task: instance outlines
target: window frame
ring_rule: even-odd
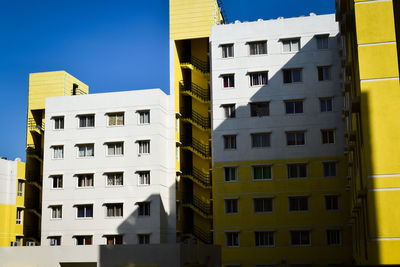
[[[121,245],[125,244],[123,242],[123,235],[121,234],[116,234],[114,235],[104,235],[104,236],[106,243],[105,245],[110,245],[108,246],[115,245]],[[110,242],[109,244],[109,240],[112,240],[111,244]]]
[[[310,203],[309,196],[288,196],[288,202],[289,206],[288,211],[292,213],[293,212],[306,212],[310,211]],[[302,205],[304,205],[304,202],[302,203],[303,200],[306,200],[306,208],[303,209]],[[294,206],[292,206],[293,202],[292,204],[291,200],[297,200],[297,203],[293,203],[296,205]]]
[[[338,176],[337,169],[337,162],[335,161],[328,161],[326,162],[322,162],[323,168],[323,177],[336,177]]]
[[[257,247],[275,247],[275,232],[273,231],[254,231],[254,246]],[[272,235],[272,244],[269,244],[271,242],[269,242],[271,237],[270,235]],[[267,236],[261,237],[261,232],[263,235],[267,234]],[[267,239],[267,242],[260,242],[261,240],[266,241]],[[260,244],[262,243],[268,243],[268,244]],[[257,237],[257,232],[259,236]]]
[[[239,214],[239,199],[237,198],[224,198],[224,207],[225,215],[232,215]]]
[[[258,56],[267,55],[268,53],[268,44],[267,40],[260,40],[258,41],[253,41],[247,42],[248,47],[248,55],[251,56]],[[261,45],[263,46],[260,46]],[[253,46],[255,47],[252,47]],[[252,52],[253,51],[255,52]]]
[[[282,53],[296,53],[301,51],[301,37],[295,37],[293,38],[289,38],[281,39],[282,45]],[[285,43],[288,43],[289,45],[289,51],[285,51]],[[295,47],[294,45],[294,41],[297,41],[297,50],[294,50],[293,47]]]
[[[54,116],[50,118],[53,120],[53,130],[64,130],[65,128],[65,121],[64,116]]]
[[[49,239],[49,246],[60,246],[61,244],[61,236],[50,236],[46,237]]]
[[[304,130],[302,131],[286,131],[286,146],[302,146],[306,145],[306,131]],[[289,135],[293,135],[294,133],[294,144],[291,143],[289,137]],[[302,134],[304,136],[301,138],[299,138],[298,134]],[[303,142],[299,142],[302,140],[303,140]]]
[[[142,110],[137,110],[136,112],[138,115],[138,124],[141,125],[149,125],[151,122],[151,118],[150,109],[146,109]],[[147,118],[146,116],[147,113]]]
[[[138,217],[150,217],[151,215],[151,202],[149,201],[141,201],[143,202],[139,202],[135,203],[138,205]]]
[[[223,108],[224,112],[224,118],[227,119],[236,118],[236,104],[222,104],[221,107]]]
[[[304,82],[303,81],[303,68],[290,68],[286,69],[282,69],[283,79],[283,84],[291,84],[295,83],[295,84]],[[295,71],[299,71],[299,74],[300,80],[296,81],[294,81],[295,76],[294,73]],[[285,79],[288,78],[288,74],[284,74],[287,73],[290,72],[290,80]]]
[[[63,217],[62,205],[56,204],[58,205],[51,205],[49,206],[50,210],[50,219],[53,220],[61,220]]]
[[[79,114],[78,116],[77,114],[78,120],[78,128],[81,129],[94,128],[96,123],[95,122],[95,114]],[[90,118],[93,117],[93,125],[89,125],[91,122]],[[84,123],[81,122],[83,122],[82,119],[85,119]]]
[[[285,108],[285,115],[291,115],[291,116],[300,114],[304,114],[304,100],[302,99],[294,99],[290,100],[284,100]],[[293,112],[288,112],[288,104],[292,104],[293,106],[292,105]],[[298,107],[299,102],[301,105],[301,107],[302,108]],[[300,110],[300,108],[301,109],[301,113]]]
[[[17,195],[18,197],[22,197],[24,194],[24,182],[22,180],[18,179],[17,182]]]
[[[48,177],[52,179],[51,184],[51,185],[50,189],[54,189],[58,190],[63,189],[63,175],[59,174],[55,174],[57,175],[51,175]]]
[[[308,164],[306,163],[288,163],[287,165],[286,163],[287,169],[287,178],[290,179],[303,179],[308,177]],[[296,176],[292,176],[291,173],[292,172],[288,169],[291,167],[296,167]],[[300,168],[304,166],[305,168],[305,176],[300,176],[302,172],[302,171]]]
[[[74,235],[75,241],[75,245],[79,246],[83,245],[81,246],[93,245],[93,236],[91,235]],[[78,244],[80,243],[78,239],[78,238],[82,238],[82,244]]]
[[[60,160],[64,159],[64,145],[53,145],[51,146],[52,152],[52,159],[55,160]],[[61,153],[61,156],[57,155],[60,153]],[[57,152],[59,150],[62,152]]]
[[[250,107],[250,117],[266,117],[270,116],[270,101],[262,101],[258,102],[251,102],[249,103]]]
[[[93,219],[94,217],[94,205],[92,204],[78,204],[74,205],[76,209],[76,219],[82,220],[89,219]],[[83,216],[79,216],[79,209],[82,208],[83,208]],[[89,216],[87,215],[89,210],[91,210],[91,216]]]
[[[73,175],[77,177],[77,181],[76,188],[82,189],[83,188],[93,188],[94,186],[94,173],[84,173],[80,174],[74,174],[76,175]],[[85,185],[81,186],[83,185],[80,185],[80,180],[83,180],[83,183],[81,183]],[[89,182],[91,179],[91,186],[85,184],[88,184],[88,180]]]
[[[270,197],[265,196],[261,196],[259,197],[253,197],[253,213],[256,214],[266,214],[273,213],[274,211],[274,197],[268,196]],[[258,201],[262,201],[262,210],[259,210],[256,208],[260,207],[256,202]],[[265,208],[269,207],[269,203],[266,205],[265,201],[267,200],[270,202],[271,210]]]
[[[124,186],[124,172],[122,171],[117,171],[115,172],[108,172],[104,173],[106,177],[106,187],[120,187]],[[116,182],[121,181],[118,183]],[[112,183],[109,182],[112,181]]]
[[[324,198],[325,209],[327,212],[336,211],[340,210],[340,204],[339,195],[337,194],[333,195],[325,195]],[[334,202],[331,200],[335,200]]]
[[[321,129],[321,140],[323,145],[335,144],[335,140],[336,140],[335,136],[336,130],[334,129]]]
[[[248,74],[249,78],[249,83],[250,87],[257,87],[264,86],[268,85],[269,78],[268,75],[268,71],[257,71],[253,72],[249,72]],[[258,81],[258,83],[254,83],[254,81]],[[265,80],[265,83],[262,82]],[[257,75],[257,77],[254,76]],[[265,77],[263,76],[266,75]]]
[[[221,58],[226,59],[230,58],[234,58],[234,43],[228,43],[226,44],[222,44],[220,45],[221,49]],[[230,48],[232,49],[229,49]]]
[[[255,181],[268,181],[273,179],[272,169],[272,165],[270,164],[268,165],[253,165],[252,168],[252,180]],[[270,178],[262,178],[260,179],[256,178],[256,168],[261,168],[261,176],[264,177],[264,168],[269,168],[269,170]]]
[[[145,245],[150,244],[150,234],[146,234],[140,233],[142,234],[137,234],[137,244],[140,245]]]
[[[222,88],[227,89],[234,89],[235,87],[235,74],[223,74],[221,75],[222,81]]]
[[[317,51],[318,50],[328,50],[329,48],[329,36],[328,34],[326,35],[320,35],[316,36]],[[324,42],[321,43],[318,41],[326,41],[326,48],[324,44]],[[321,46],[319,45],[322,44]]]
[[[135,141],[138,143],[138,155],[149,155],[151,150],[149,149],[151,149],[150,144],[150,140],[148,139],[146,140],[139,140]],[[147,145],[147,149],[143,149],[145,148],[145,144],[149,144]],[[143,152],[146,150],[148,152]]]
[[[293,246],[311,246],[312,242],[311,241],[311,231],[307,230],[290,230],[290,245]],[[293,242],[293,238],[292,234],[294,234],[295,233],[300,233],[299,242],[300,240],[299,244],[294,244]],[[307,233],[308,237],[308,243],[301,244],[303,243],[301,241],[302,239],[301,235],[305,233]]]
[[[125,112],[109,112],[111,113],[106,113],[107,119],[107,127],[121,127],[125,125]],[[110,124],[111,120],[115,115],[115,124]],[[121,119],[117,118],[122,115],[122,124],[118,124],[118,122],[121,122]]]
[[[18,208],[17,206],[16,215],[16,224],[18,225],[22,225],[24,216],[24,212],[22,208]]]
[[[95,144],[93,143],[86,143],[82,144],[76,144],[77,150],[77,158],[94,158],[95,154]],[[87,148],[92,147],[92,155],[88,155],[89,149]],[[84,154],[82,157],[81,154],[81,148],[84,148]]]
[[[262,149],[271,147],[271,133],[269,132],[265,132],[261,133],[251,133],[251,148],[254,149]],[[262,139],[257,141],[260,141],[261,145],[257,146],[255,144],[257,140],[256,141],[256,137]],[[264,137],[266,138],[264,141]],[[263,142],[266,141],[266,143]]]
[[[329,112],[333,112],[333,97],[321,97],[323,98],[319,98],[320,102],[320,112],[322,113]],[[329,106],[328,101],[330,101],[330,109],[329,111]]]
[[[224,169],[224,182],[237,182],[238,180],[238,168],[234,166],[226,166],[222,169]],[[234,170],[234,178],[230,176],[232,175],[231,171]],[[227,175],[228,173],[229,171],[229,175]]]
[[[104,204],[105,208],[105,218],[122,218],[124,217],[123,204],[124,203],[106,203]]]
[[[141,171],[138,171],[136,172],[138,176],[138,185],[141,186],[149,186],[151,183],[151,177],[150,170],[145,170]],[[142,175],[147,175],[147,177],[143,176],[142,178]]]
[[[119,157],[124,156],[124,141],[117,141],[115,142],[107,142],[105,143],[106,147],[106,156],[111,157]],[[110,154],[110,146],[114,146],[114,154]],[[118,145],[122,146],[121,147],[120,151],[122,152],[119,154],[115,153],[118,151]]]
[[[325,81],[331,81],[332,79],[331,66],[317,66],[318,81],[320,82]]]
[[[237,148],[237,135],[235,134],[229,134],[227,135],[223,135],[224,150],[236,150]]]
[[[327,229],[326,232],[326,237],[327,245],[330,246],[341,246],[342,244],[342,230],[340,229]],[[338,240],[338,242],[336,243],[332,243],[332,239],[331,241],[332,236],[330,236],[330,232],[332,234],[336,234],[338,235],[333,238]]]
[[[225,242],[226,247],[232,248],[239,247],[240,247],[240,237],[239,232],[225,232],[226,244]]]

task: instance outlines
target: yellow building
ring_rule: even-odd
[[[177,184],[177,238],[181,240],[193,238],[203,243],[212,244],[212,228],[211,151],[210,141],[211,135],[210,109],[209,68],[209,38],[212,25],[223,23],[223,18],[217,0],[170,0],[170,28],[171,94],[175,95],[176,119],[176,139],[177,147],[176,156]]]
[[[400,213],[398,209],[400,202],[400,137],[400,121],[396,116],[400,100],[399,68],[400,48],[400,1],[396,0],[380,1],[364,1],[360,0],[342,1],[336,1],[337,19],[340,24],[343,49],[339,52],[342,58],[343,74],[343,93],[346,97],[345,106],[343,113],[346,126],[346,130],[349,185],[351,189],[351,206],[354,260],[361,265],[399,264],[400,256],[398,252],[400,248]]]
[[[41,199],[43,167],[44,122],[45,114],[45,100],[47,97],[62,96],[68,96],[88,93],[88,86],[83,83],[64,71],[55,71],[53,72],[31,73],[29,79],[28,107],[27,122],[26,151],[26,180],[24,226],[24,242],[33,242],[40,245],[41,213]],[[57,126],[63,128],[64,122],[60,120]]]
[[[0,159],[0,218],[1,216],[0,225],[0,246],[21,246],[23,239],[23,220],[24,216],[25,174],[25,164],[18,159],[11,161],[4,159]]]

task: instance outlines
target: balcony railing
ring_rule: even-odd
[[[211,151],[210,146],[199,141],[193,137],[191,138],[187,137],[182,135],[181,137],[182,147],[183,149],[188,148],[199,155],[200,156],[204,158],[210,158],[211,156]]]
[[[194,209],[197,210],[201,213],[207,217],[213,216],[212,215],[212,204],[210,203],[208,203],[202,200],[198,197],[194,195],[193,196],[185,198],[184,203],[182,204],[190,205],[196,208]]]
[[[71,95],[85,95],[88,93],[78,88],[76,88],[71,90]]]
[[[201,241],[206,244],[212,244],[213,240],[213,234],[210,232],[205,231],[199,227],[195,225],[194,225],[192,229],[192,233],[195,237]]]
[[[210,174],[204,172],[196,168],[192,168],[194,169],[187,170],[183,170],[182,172],[182,176],[190,177],[192,179],[196,181],[205,187],[211,187],[211,179]]]
[[[210,118],[208,117],[203,116],[197,112],[193,110],[188,112],[183,108],[181,110],[182,118],[188,120],[194,124],[196,124],[205,130],[210,129],[211,121],[210,123]]]
[[[27,146],[26,151],[28,156],[32,156],[37,157],[40,159],[44,158],[43,157],[43,155],[41,149],[37,147],[33,144],[27,144]]]
[[[29,210],[33,210],[40,214],[41,214],[41,205],[38,199],[34,198],[26,198],[25,200],[25,204],[24,204],[26,209]]]
[[[34,131],[37,130],[41,132],[45,131],[44,130],[44,122],[42,122],[39,124],[34,120],[36,119],[31,118],[29,119],[28,120],[28,128],[30,131]]]
[[[210,70],[209,63],[208,61],[203,61],[193,56],[191,56],[190,60],[183,60],[182,64],[190,64],[194,66],[195,68],[204,73],[209,73]]]
[[[210,100],[210,90],[208,89],[203,88],[200,86],[194,83],[188,84],[190,83],[186,83],[182,80],[181,82],[180,80],[180,90],[184,92],[192,94],[195,97],[205,102],[211,101]]]

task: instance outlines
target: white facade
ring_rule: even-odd
[[[311,13],[310,16],[294,18],[252,22],[236,22],[232,24],[213,26],[211,36],[212,88],[213,162],[263,160],[316,157],[342,156],[344,144],[344,126],[340,118],[343,100],[341,94],[339,82],[340,62],[337,56],[337,42],[338,28],[334,14],[317,16]],[[268,133],[270,140],[270,145],[264,148],[252,148],[251,133]],[[268,102],[269,115],[252,117],[250,111],[250,102]],[[287,145],[287,132],[304,132],[305,145]],[[268,84],[251,86],[251,74],[268,72]],[[302,100],[302,113],[287,114],[286,101]],[[295,78],[291,76],[292,83],[284,83],[283,70],[300,70],[300,81],[293,82]],[[321,130],[328,129],[334,131],[334,143],[322,144]],[[266,53],[257,51],[255,55],[250,55],[250,46],[255,42],[266,42]],[[224,142],[224,135],[236,135],[236,149],[226,149]],[[234,118],[226,118],[223,105],[234,104],[236,113]],[[325,98],[332,98],[332,110],[322,113],[320,105]],[[322,81],[319,81],[318,67],[325,67],[328,74],[322,73]],[[224,87],[224,76],[234,75],[234,86],[228,80]],[[225,51],[229,45],[233,45],[233,53]]]
[[[74,245],[81,243],[106,244],[108,236],[110,242],[120,242],[120,237],[112,237],[122,235],[123,244],[156,243],[175,242],[175,208],[174,113],[171,109],[170,97],[158,89],[48,98],[46,104],[43,183],[42,220],[42,245],[47,247],[51,244]]]
[[[0,204],[7,205],[16,205],[17,189],[17,161],[21,161],[18,159],[12,161],[5,159],[0,159]],[[21,178],[23,177],[18,177]]]

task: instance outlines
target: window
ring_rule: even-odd
[[[296,246],[302,246],[311,245],[310,235],[310,231],[290,231],[291,243],[291,245]]]
[[[64,117],[62,116],[58,116],[60,117],[55,117],[51,118],[54,120],[54,129],[58,130],[63,129],[64,129]]]
[[[320,111],[323,112],[328,112],[332,111],[332,98],[321,98],[320,101]]]
[[[123,217],[123,204],[121,203],[117,203],[115,204],[105,204],[107,210],[106,217]]]
[[[272,175],[271,166],[263,165],[265,166],[254,166],[252,167],[253,171],[253,180],[270,180],[272,179]]]
[[[235,108],[235,104],[224,104],[223,106],[222,104],[222,108],[224,109],[225,118],[235,118],[236,116]]]
[[[286,114],[298,114],[303,113],[303,100],[287,100],[289,101],[285,101],[285,108]]]
[[[341,231],[339,230],[328,230],[326,231],[327,235],[327,244],[330,245],[334,246],[335,245],[341,245]]]
[[[107,186],[122,186],[123,184],[123,173],[121,172],[117,173],[107,173]]]
[[[76,241],[76,245],[92,245],[92,236],[75,236]]]
[[[339,197],[336,195],[326,195],[325,198],[325,207],[327,211],[338,210],[339,208]]]
[[[224,148],[227,149],[236,149],[236,135],[225,135],[223,136],[224,140]]]
[[[108,118],[108,126],[120,126],[124,125],[124,113],[122,112],[118,113],[109,113],[107,114]]]
[[[298,38],[294,39],[292,39],[282,40],[283,48],[283,52],[298,52],[300,49],[300,39]]]
[[[291,83],[302,82],[302,70],[300,69],[287,69],[283,70],[283,82],[286,83]]]
[[[149,154],[150,152],[150,140],[140,140],[142,141],[138,141],[139,147],[139,154]]]
[[[139,115],[139,124],[150,124],[150,110],[141,110],[143,111],[138,111]]]
[[[78,186],[79,188],[88,187],[93,187],[94,185],[94,175],[92,174],[79,174],[78,176],[77,174],[78,180]]]
[[[250,103],[250,109],[251,117],[256,117],[269,116],[269,102],[256,102],[254,103]]]
[[[235,87],[234,78],[234,74],[230,74],[228,75],[222,75],[223,81],[223,87],[226,88],[231,88]]]
[[[22,224],[22,222],[23,210],[21,208],[17,208],[16,217],[16,224],[18,225]]]
[[[61,219],[62,217],[62,206],[60,205],[56,205],[54,206],[50,206],[51,210],[51,218],[54,219]]]
[[[63,176],[61,175],[53,175],[52,177],[51,175],[52,183],[52,189],[59,189],[63,188]]]
[[[78,157],[93,157],[94,155],[94,144],[79,144],[78,147]]]
[[[224,175],[225,181],[236,181],[237,179],[237,168],[235,167],[225,167],[224,170]]]
[[[139,234],[137,235],[138,243],[139,244],[150,244],[150,234]]]
[[[60,246],[61,244],[61,236],[50,236],[48,237],[49,241],[49,245],[52,246]]]
[[[288,178],[303,178],[307,177],[307,164],[303,163],[296,163],[294,164],[288,164],[287,166],[287,170]]]
[[[325,144],[333,144],[335,141],[334,134],[335,130],[331,129],[327,129],[329,130],[321,130],[322,138],[322,143]]]
[[[305,143],[305,132],[303,131],[300,131],[296,132],[286,132],[287,141],[287,145],[304,145]]]
[[[329,40],[328,36],[318,36],[316,37],[317,45],[317,49],[321,50],[324,49],[328,49],[328,46]]]
[[[256,231],[255,234],[255,246],[258,247],[270,247],[275,245],[274,242],[274,232],[270,231]]]
[[[150,216],[150,202],[139,202],[137,203],[139,207],[138,214],[140,216]]]
[[[267,54],[267,41],[259,41],[255,42],[249,42],[250,55],[256,55]]]
[[[93,218],[93,205],[91,204],[87,204],[89,205],[77,205],[77,218]]]
[[[150,185],[150,171],[140,171],[139,173],[138,171],[139,181],[139,185]]]
[[[336,162],[324,162],[323,165],[323,169],[324,177],[335,177],[337,175],[336,166]]]
[[[252,148],[260,148],[269,147],[270,145],[270,133],[259,133],[255,134],[251,134],[252,144]]]
[[[53,152],[53,159],[63,159],[64,155],[64,150],[62,145],[58,145],[56,146],[52,146]]]
[[[328,66],[320,66],[322,67],[317,67],[318,71],[318,79],[319,81],[323,81],[330,80],[330,67]]]
[[[225,199],[225,213],[228,214],[234,214],[238,213],[238,199]]]
[[[107,235],[105,236],[106,240],[106,244],[109,245],[116,245],[123,244],[123,236],[121,235]]]
[[[223,44],[225,45],[221,45],[222,53],[222,58],[229,58],[234,57],[234,45],[232,44]]]
[[[250,86],[267,85],[268,83],[268,72],[264,71],[266,72],[258,72],[250,73]]]
[[[95,118],[93,114],[89,115],[78,115],[79,121],[79,128],[95,127],[94,126],[95,122],[94,118]]]
[[[254,208],[254,212],[257,213],[261,213],[272,212],[273,210],[273,198],[269,197],[267,198],[254,198],[253,200]]]
[[[227,233],[226,234],[226,246],[229,247],[239,247],[239,233],[237,232],[229,232]]]
[[[309,207],[308,202],[308,197],[306,196],[298,196],[294,197],[289,197],[289,211],[308,211]]]
[[[115,142],[111,143],[107,143],[107,156],[120,156],[124,154],[123,144],[125,144],[122,142]]]
[[[18,186],[17,195],[19,196],[23,196],[23,190],[24,184],[23,182],[18,180]]]

